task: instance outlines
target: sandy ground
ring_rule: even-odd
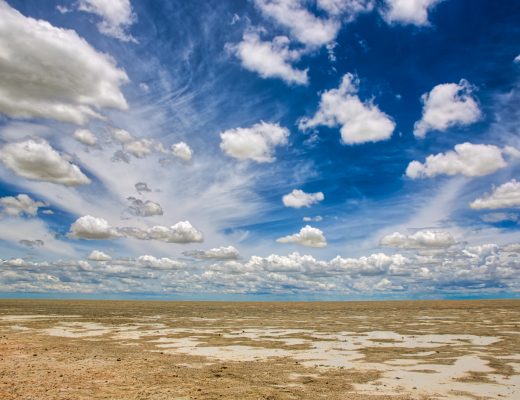
[[[0,399],[385,399],[520,399],[520,301],[292,303],[218,303],[0,300]]]

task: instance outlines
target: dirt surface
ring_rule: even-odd
[[[380,399],[520,399],[520,301],[349,302],[345,303],[264,303],[88,301],[0,300],[0,399]]]

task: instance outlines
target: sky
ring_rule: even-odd
[[[279,300],[323,300],[520,297],[520,157],[520,2],[511,0],[209,0],[205,2],[124,0],[0,0],[0,297],[40,297]]]

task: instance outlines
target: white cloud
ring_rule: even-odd
[[[135,259],[129,258],[117,259],[90,264],[83,260],[39,262],[25,259],[14,254],[5,254],[0,261],[0,278],[2,291],[25,291],[29,288],[56,292],[58,283],[61,290],[79,292],[157,292],[166,293],[193,292],[193,288],[208,293],[321,293],[332,290],[338,294],[371,293],[378,291],[400,291],[407,289],[410,296],[431,291],[443,294],[482,293],[483,288],[514,290],[520,274],[518,263],[520,245],[514,241],[508,245],[501,246],[491,243],[474,246],[455,246],[449,249],[419,249],[406,255],[377,253],[357,258],[343,258],[338,256],[329,261],[317,259],[310,255],[301,255],[296,252],[286,255],[272,254],[266,257],[253,256],[246,262],[227,259],[217,260],[211,263],[185,260],[185,264],[170,258],[145,255]],[[21,220],[33,224],[39,220]],[[53,282],[52,286],[46,286],[45,282]]]
[[[78,218],[70,227],[69,237],[77,239],[99,240],[112,239],[120,237],[116,229],[110,226],[106,220],[102,218],[98,218],[88,215]]]
[[[276,147],[287,144],[290,131],[286,128],[282,127],[278,124],[267,123],[262,121],[248,128],[237,128],[228,130],[220,133],[221,142],[220,147],[227,155],[240,160],[253,160],[260,163],[272,162],[275,160],[274,153]]]
[[[298,233],[279,238],[277,240],[278,243],[285,243],[283,244],[293,243],[308,247],[322,248],[327,246],[327,242],[323,233],[320,229],[316,228],[306,225]]]
[[[447,248],[457,243],[450,233],[445,231],[440,231],[420,230],[411,235],[405,235],[398,232],[395,232],[382,238],[379,245],[390,247],[409,249]]]
[[[409,264],[409,260],[405,257],[399,254],[389,255],[382,253],[376,253],[369,256],[365,256],[358,258],[343,258],[339,256],[336,257],[329,262],[329,267],[352,276],[377,276],[387,273],[392,268],[397,268],[401,269]]]
[[[513,208],[520,207],[520,183],[514,179],[501,185],[493,188],[492,192],[474,200],[470,205],[471,208],[476,209],[490,209]]]
[[[263,78],[279,78],[290,84],[299,84],[306,85],[308,82],[307,69],[303,70],[294,68],[291,63],[298,61],[301,55],[300,51],[289,49],[289,39],[284,36],[278,36],[274,38],[272,42],[266,41],[262,41],[257,33],[253,32],[247,32],[240,43],[228,47],[241,61],[243,67],[249,70],[257,73]]]
[[[56,7],[57,11],[61,13],[62,14],[66,14],[73,11],[72,9],[64,5],[57,5]]]
[[[0,46],[2,56],[0,58],[0,112],[14,118],[49,118],[83,125],[90,117],[103,118],[98,109],[105,107],[127,109],[127,103],[119,87],[129,80],[124,71],[117,68],[113,59],[105,54],[98,52],[74,31],[55,27],[47,22],[23,16],[5,2],[0,1]]]
[[[466,126],[479,120],[482,114],[478,105],[472,94],[472,88],[468,81],[462,79],[458,84],[452,83],[440,84],[434,87],[429,93],[425,93],[421,98],[423,105],[422,118],[414,124],[414,136],[423,138],[427,132],[433,130],[444,131],[453,126]]]
[[[317,0],[317,7],[325,11],[329,14],[335,16],[346,16],[347,20],[351,20],[358,14],[371,11],[374,7],[374,0]]]
[[[293,37],[300,42],[309,46],[322,46],[334,40],[339,32],[341,26],[340,22],[334,19],[326,19],[317,17],[308,10],[303,2],[299,0],[255,0],[255,4],[263,14],[273,19],[280,25],[288,29]]]
[[[321,270],[323,271],[327,269],[327,262],[316,260],[313,256],[307,255],[300,255],[297,251],[286,256],[281,256],[276,254],[272,254],[264,258],[257,256],[252,256],[246,265],[246,269],[257,270],[262,270],[270,272],[297,273],[306,272],[311,273],[317,270]]]
[[[131,213],[137,216],[148,217],[158,215],[163,215],[163,210],[161,206],[157,203],[149,200],[143,201],[134,197],[130,197],[127,199],[130,203],[129,209]]]
[[[501,249],[502,251],[507,252],[520,253],[520,243],[509,243],[509,244],[502,246]]]
[[[0,160],[5,166],[18,175],[31,180],[35,180],[44,181],[67,186],[76,186],[91,183],[90,179],[82,173],[79,167],[73,164],[49,145],[44,139],[34,140],[30,139],[25,141],[5,144],[0,150]]]
[[[97,143],[97,139],[91,131],[87,129],[77,129],[74,133],[74,139],[75,139],[79,142],[88,146],[93,146]]]
[[[515,63],[520,63],[520,55],[519,55],[515,57],[514,60]]]
[[[215,248],[205,251],[196,250],[194,251],[189,251],[182,253],[186,256],[192,257],[198,259],[206,259],[229,260],[235,260],[239,258],[239,253],[237,249],[231,246],[224,247]]]
[[[506,147],[502,149],[494,145],[474,144],[466,142],[464,143],[455,145],[454,150],[434,155],[429,155],[424,163],[417,161],[412,161],[408,166],[406,170],[406,175],[413,179],[432,177],[439,175],[447,175],[451,176],[461,174],[468,177],[473,177],[489,175],[507,166],[507,162],[503,159],[503,153],[517,158],[516,149]]]
[[[104,0],[79,0],[79,9],[82,11],[95,14],[103,19],[97,24],[98,29],[101,33],[111,37],[113,37],[125,42],[137,42],[134,38],[125,31],[133,24],[136,19],[131,7],[130,0],[112,0],[108,1]]]
[[[155,226],[146,229],[134,228],[119,228],[118,232],[127,237],[134,237],[141,240],[156,240],[171,243],[186,243],[201,242],[203,241],[203,237],[202,233],[193,227],[189,221],[181,221],[170,227],[162,226]]]
[[[137,258],[138,264],[145,267],[163,269],[175,269],[183,267],[185,264],[179,261],[164,257],[162,258],[157,258],[153,256],[149,255],[144,255]]]
[[[26,194],[20,194],[14,197],[12,196],[0,197],[0,215],[4,214],[13,217],[19,217],[23,215],[33,217],[37,215],[39,208],[48,206],[43,202],[33,200],[31,197]]]
[[[184,142],[181,142],[174,144],[171,146],[171,150],[174,156],[181,159],[185,161],[190,161],[192,158],[193,153],[190,147]]]
[[[142,158],[152,153],[153,141],[149,139],[140,139],[138,140],[133,140],[125,143],[124,148],[127,152],[133,155],[138,158]]]
[[[133,136],[127,131],[123,129],[112,129],[112,134],[116,141],[123,145],[128,143],[134,140]]]
[[[304,218],[303,216],[303,221],[306,222],[319,222],[323,220],[323,217],[319,216],[312,217],[306,216]]]
[[[121,144],[124,151],[119,151],[114,154],[114,158],[121,161],[130,162],[126,152],[138,158],[143,158],[155,152],[163,154],[169,154],[182,159],[185,161],[190,161],[192,157],[192,150],[185,142],[181,142],[171,145],[171,152],[166,149],[163,144],[155,140],[145,138],[137,139],[129,132],[123,129],[112,129],[112,136],[116,143]]]
[[[404,290],[404,287],[400,285],[396,285],[390,280],[386,278],[382,278],[374,287],[375,289],[381,291],[399,291]]]
[[[97,261],[108,261],[112,260],[112,257],[109,255],[101,251],[95,250],[93,250],[88,257],[88,260]]]
[[[192,226],[189,221],[181,221],[170,227],[159,226],[155,226],[147,230],[148,237],[151,239],[172,243],[182,243],[203,242],[203,234]]]
[[[291,193],[283,196],[282,199],[284,206],[294,208],[309,207],[314,204],[316,204],[325,199],[322,192],[310,193],[306,193],[303,191],[298,189],[294,189]]]
[[[386,7],[382,9],[382,14],[385,20],[389,23],[411,24],[419,26],[429,25],[428,16],[428,12],[430,11],[443,0],[385,0],[386,4]]]
[[[119,238],[124,237],[132,237],[141,240],[156,240],[168,243],[190,243],[203,241],[203,234],[192,226],[189,221],[181,221],[169,227],[165,226],[153,226],[149,228],[125,227],[112,227],[104,218],[98,218],[88,215],[79,218],[70,226],[69,237],[76,239],[98,239],[98,240]]]
[[[357,95],[359,83],[358,79],[348,72],[343,78],[339,88],[326,91],[322,93],[319,108],[315,115],[311,118],[302,118],[299,123],[299,129],[304,130],[322,125],[330,127],[334,127],[340,125],[341,139],[344,144],[356,144],[368,142],[374,142],[389,139],[394,131],[395,125],[394,121],[384,112],[380,111],[378,107],[370,102],[362,102]]]

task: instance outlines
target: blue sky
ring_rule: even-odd
[[[520,167],[519,119],[520,77],[520,4],[514,1],[407,0],[272,0],[185,2],[131,0],[25,1],[0,1],[0,189],[0,292],[9,295],[89,297],[340,299],[488,297],[517,297],[520,289],[520,183],[515,180]]]

